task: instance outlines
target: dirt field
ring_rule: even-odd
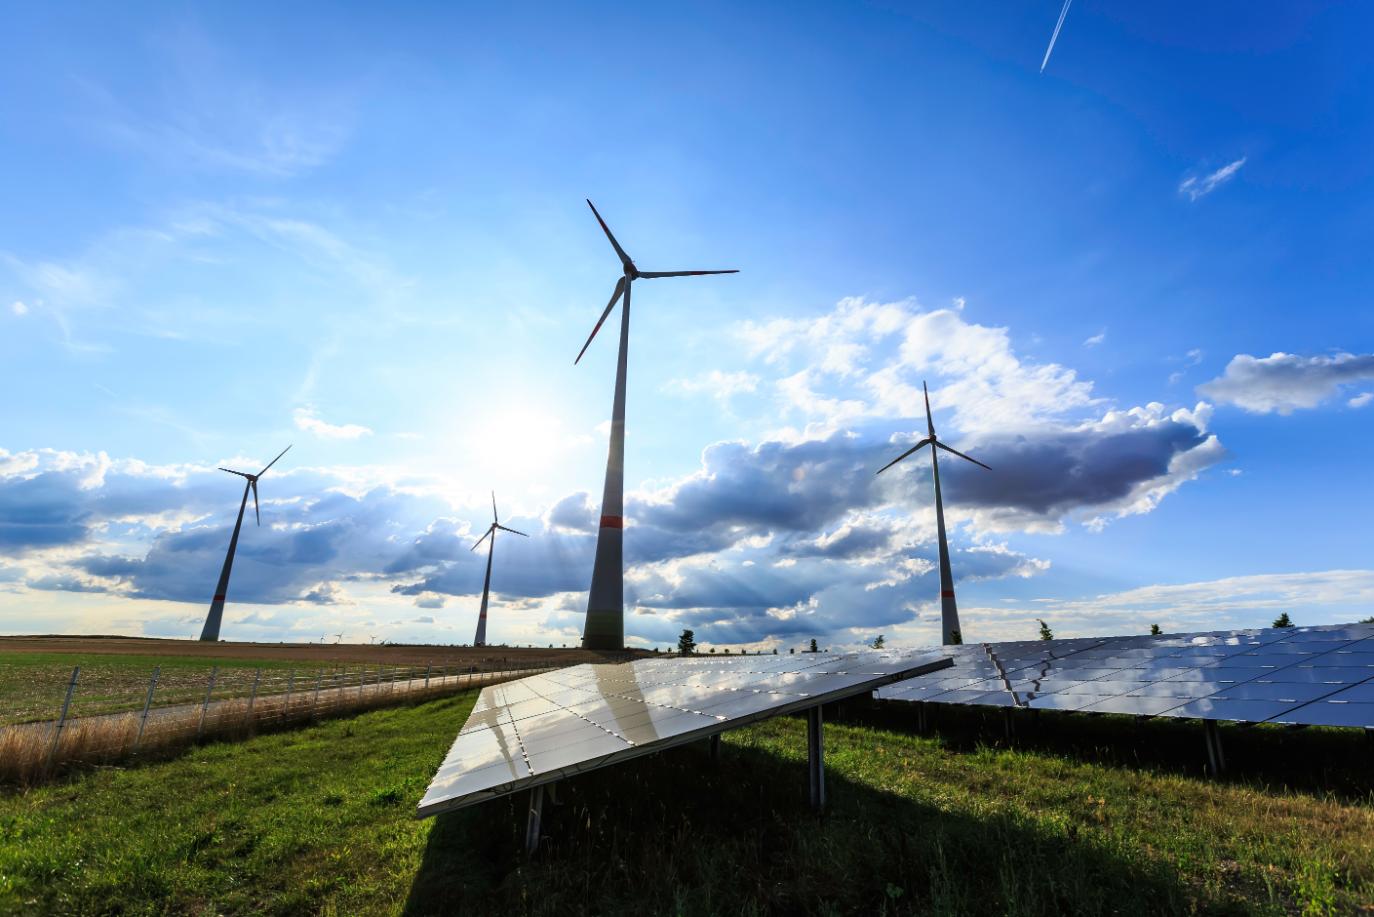
[[[484,669],[514,665],[572,665],[587,662],[619,661],[651,654],[637,650],[614,653],[587,651],[579,648],[469,647],[434,645],[388,645],[208,642],[186,639],[166,639],[105,636],[38,636],[0,637],[0,653],[45,653],[232,658],[246,660],[397,665],[451,664],[474,665]]]

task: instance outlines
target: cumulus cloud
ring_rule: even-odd
[[[27,315],[29,311],[29,307],[24,302],[16,299],[11,305],[11,310],[14,315],[21,317]]]
[[[1220,403],[1233,404],[1249,412],[1289,414],[1298,409],[1311,409],[1336,396],[1346,386],[1374,379],[1374,354],[1339,353],[1332,355],[1306,356],[1277,352],[1261,358],[1241,353],[1231,360],[1222,376],[1198,387],[1199,393]],[[1354,403],[1362,396],[1356,396],[1349,405],[1357,408],[1366,402]]]
[[[1231,180],[1234,176],[1247,161],[1245,156],[1204,175],[1196,175],[1185,178],[1178,187],[1178,193],[1191,201],[1195,201],[1211,193],[1223,184]]]
[[[1349,399],[1347,405],[1352,408],[1361,408],[1367,405],[1374,400],[1374,392],[1364,392]]]
[[[293,413],[294,424],[297,428],[322,438],[347,440],[359,438],[373,434],[373,429],[357,424],[346,424],[338,425],[329,423],[320,418],[314,408],[307,406],[295,409]]]

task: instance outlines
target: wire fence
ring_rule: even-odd
[[[191,685],[181,671],[176,679],[166,679],[160,667],[154,668],[145,683],[126,679],[119,688],[105,680],[88,696],[83,695],[82,668],[73,668],[60,693],[60,708],[53,710],[49,721],[23,723],[0,728],[0,782],[30,785],[52,778],[71,766],[113,764],[162,753],[203,740],[244,738],[256,733],[395,704],[412,703],[545,671],[553,666],[489,669],[448,664],[419,666],[369,666],[304,669],[211,669]]]

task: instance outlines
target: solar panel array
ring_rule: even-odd
[[[417,809],[417,816],[428,816],[708,736],[761,719],[868,692],[881,685],[951,665],[944,651],[649,659],[620,664],[584,664],[485,688]]]
[[[1225,631],[1192,634],[1011,642],[953,647],[955,666],[936,676],[890,685],[876,692],[879,699],[1022,708],[1196,718],[1228,721],[1374,728],[1374,623],[1320,627]]]

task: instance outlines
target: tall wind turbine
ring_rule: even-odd
[[[227,589],[249,491],[254,495],[256,524],[260,525],[260,512],[258,500],[258,480],[292,447],[288,445],[283,451],[258,473],[252,474],[225,468],[218,469],[246,479],[245,489],[226,557],[202,632],[199,639],[203,641],[218,641]]]
[[[958,615],[947,543],[938,465],[938,450],[943,449],[952,454],[989,470],[989,466],[958,451],[938,440],[933,423],[926,386],[923,380],[923,389],[928,426],[928,436],[879,470],[879,474],[926,446],[931,446],[932,465],[937,523],[942,617],[942,644],[949,645],[963,642]]]
[[[500,524],[495,499],[493,491],[492,495],[493,521],[483,536],[471,549],[473,551],[490,536],[488,556],[482,597],[475,639],[474,646],[486,646],[486,630],[492,562],[494,551],[495,533],[498,529],[528,538],[526,534]]]
[[[626,376],[632,282],[641,279],[738,273],[734,270],[650,272],[639,270],[617,241],[589,199],[589,205],[623,266],[623,275],[618,281],[610,300],[575,361],[579,362],[619,299],[624,295],[607,468],[598,536],[582,644],[587,649],[622,649],[624,644],[623,595],[623,497]]]

